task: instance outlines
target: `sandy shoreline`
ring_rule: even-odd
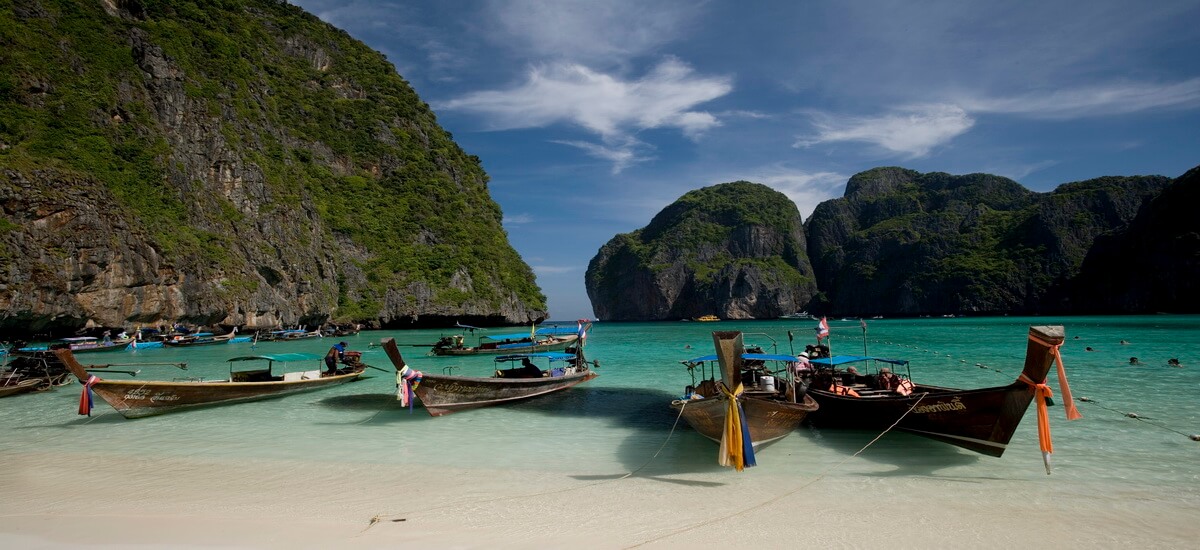
[[[656,475],[651,468],[625,480],[619,474],[576,471],[469,470],[359,463],[341,466],[316,462],[240,461],[233,463],[167,458],[116,461],[106,456],[0,452],[6,466],[0,474],[5,497],[0,504],[0,548],[547,548],[795,547],[804,544],[826,547],[912,547],[957,546],[986,547],[1079,545],[1155,547],[1190,546],[1199,531],[1193,522],[1200,510],[1194,491],[1175,494],[1080,494],[1075,486],[1048,478],[1044,481],[860,475],[781,476],[766,469]]]

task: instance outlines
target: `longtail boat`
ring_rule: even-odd
[[[874,430],[885,429],[899,421],[895,428],[997,458],[1002,455],[1036,394],[1049,395],[1045,383],[1048,373],[1057,360],[1058,347],[1065,341],[1063,326],[1032,326],[1029,331],[1024,368],[1017,380],[1004,386],[975,389],[958,389],[915,383],[902,374],[890,372],[892,366],[906,366],[908,361],[867,356],[838,356],[810,360],[813,367],[808,392],[820,405],[820,410],[808,418],[814,426]],[[1058,359],[1059,379],[1069,419],[1079,418],[1071,400],[1062,363]],[[853,372],[842,366],[855,364],[875,365],[877,371]],[[1044,415],[1044,402],[1039,399],[1039,412]]]
[[[43,350],[15,351],[14,349],[0,374],[0,398],[27,392],[48,390],[71,382],[73,377],[51,352]]]
[[[322,357],[314,354],[292,353],[268,355],[239,356],[230,359],[230,378],[218,380],[155,381],[104,380],[90,374],[69,349],[54,349],[54,353],[85,386],[86,408],[81,398],[80,414],[90,414],[91,404],[90,392],[94,392],[126,418],[136,418],[166,413],[184,409],[259,400],[327,388],[359,379],[367,366],[361,363],[351,364],[328,375],[320,368]],[[275,374],[272,370],[276,362],[310,361],[317,365],[315,369]]]
[[[562,351],[574,344],[580,337],[580,332],[584,330],[582,321],[575,327],[545,327],[532,330],[528,333],[517,333],[479,336],[477,346],[466,346],[464,335],[460,334],[441,338],[433,347],[430,353],[436,356],[495,355],[502,355],[556,351]],[[457,326],[473,331],[479,328],[463,325]]]
[[[405,406],[411,404],[414,393],[430,415],[436,417],[460,411],[508,403],[533,398],[568,389],[599,376],[591,368],[595,363],[589,363],[584,356],[582,344],[573,348],[574,353],[546,352],[507,355],[495,358],[497,364],[521,362],[523,366],[518,368],[498,368],[489,377],[479,377],[424,373],[408,368],[393,339],[387,337],[381,345],[397,370],[398,397]],[[549,360],[548,368],[544,370],[533,364],[533,360]]]
[[[738,331],[717,331],[712,333],[716,354],[683,361],[693,375],[693,384],[687,388],[685,398],[672,401],[671,406],[700,434],[720,444],[719,463],[739,469],[754,465],[754,451],[789,435],[818,405],[811,397],[797,394],[789,365],[797,360],[796,356],[746,353],[742,333]],[[697,383],[694,373],[699,367],[702,380]],[[714,378],[719,369],[720,380]]]
[[[172,347],[187,347],[191,346],[230,343],[235,337],[238,331],[237,327],[234,327],[229,334],[217,335],[207,332],[194,333],[186,336],[177,336],[171,339],[162,341],[162,345]]]
[[[72,337],[70,338],[63,338],[62,341],[68,344],[70,349],[75,353],[106,352],[125,350],[133,340],[132,338],[105,339],[101,340],[94,337]]]

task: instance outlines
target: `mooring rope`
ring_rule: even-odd
[[[822,479],[834,470],[840,467],[850,460],[858,456],[898,425],[929,393],[922,393],[909,409],[887,428],[859,450],[818,474],[810,480],[792,490],[750,507],[724,516],[703,521],[624,548],[636,548],[684,533],[714,522],[726,520],[761,508],[794,494]]]
[[[400,514],[377,514],[370,518],[368,525],[358,535],[362,534],[376,524],[386,519],[404,515],[457,507],[466,504],[482,504],[500,501],[535,497],[567,492],[622,480],[629,478],[643,469],[656,459],[666,447],[677,428],[680,419],[687,403],[685,400],[670,430],[663,442],[658,449],[646,462],[629,472],[617,478],[607,479],[570,487],[520,495],[510,495],[462,503],[456,503],[422,509]],[[405,522],[407,518],[390,519],[391,522]]]
[[[1194,441],[1200,441],[1200,434],[1188,434],[1160,424],[1153,422],[1149,419],[1134,412],[1125,412],[1102,405],[1093,399],[1086,397],[1079,397],[1078,400],[1092,405],[1121,415],[1125,417],[1134,419],[1145,423],[1189,438]]]

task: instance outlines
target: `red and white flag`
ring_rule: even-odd
[[[825,317],[822,317],[816,329],[818,342],[822,341],[821,340],[829,337],[829,327]]]

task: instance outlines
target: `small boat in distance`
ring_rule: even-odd
[[[1018,425],[1035,396],[1034,387],[1043,383],[1056,360],[1057,346],[1064,342],[1063,326],[1031,326],[1029,332],[1024,367],[1018,379],[1005,386],[965,390],[914,383],[906,376],[891,372],[891,367],[907,367],[909,361],[868,356],[838,356],[810,360],[814,370],[810,378],[808,392],[820,405],[820,410],[809,417],[810,423],[819,428],[825,427],[876,430],[884,429],[899,421],[895,428],[998,458],[1003,454]],[[861,374],[846,365],[868,365]],[[1060,385],[1066,379],[1060,363]],[[1069,403],[1069,389],[1064,389],[1064,399]]]
[[[713,322],[722,320],[718,317],[710,314],[711,315],[705,315],[697,318],[696,321],[707,322]]]
[[[414,379],[418,380],[412,390],[431,416],[441,416],[460,411],[502,404],[533,398],[568,389],[599,376],[590,367],[598,365],[585,359],[582,342],[570,349],[574,353],[546,352],[514,354],[496,357],[493,362],[499,366],[490,376],[482,377],[421,373],[408,367],[393,338],[385,338],[382,346],[398,372],[402,384]],[[403,404],[408,402],[407,390],[401,386],[399,395]],[[543,369],[534,364],[533,360],[547,360],[549,368]],[[523,366],[515,368],[502,368],[519,361]]]
[[[687,388],[685,398],[671,401],[671,406],[700,434],[720,444],[719,463],[739,469],[754,465],[754,451],[787,436],[798,427],[808,414],[818,409],[818,404],[810,397],[797,394],[790,367],[798,358],[794,356],[746,352],[741,331],[718,331],[712,333],[717,354],[683,361],[693,378],[693,384]],[[700,369],[701,381],[696,381],[696,368]],[[715,378],[719,370],[720,380]]]
[[[195,333],[185,336],[177,336],[172,339],[162,341],[163,346],[175,347],[183,347],[226,343],[230,343],[234,338],[239,330],[235,326],[230,333],[223,335],[213,335],[213,333],[205,332]]]
[[[61,341],[69,345],[70,349],[75,353],[106,352],[117,351],[127,349],[133,338],[126,338],[110,339],[106,337],[102,340],[95,337],[88,337],[78,337],[62,338]]]
[[[234,357],[230,359],[230,375],[228,379],[214,380],[155,381],[128,381],[104,380],[87,373],[88,369],[77,360],[70,349],[60,348],[52,351],[59,359],[85,386],[87,407],[81,402],[80,414],[90,414],[91,403],[90,392],[94,392],[126,418],[136,418],[166,413],[184,409],[251,401],[327,388],[359,379],[366,367],[363,363],[349,364],[330,375],[322,371],[322,357],[314,354],[294,353]],[[274,363],[308,361],[314,363],[315,369],[281,373],[273,373]],[[250,368],[237,367],[252,361]]]
[[[437,356],[492,355],[533,353],[564,350],[577,341],[586,330],[584,322],[580,321],[575,327],[565,326],[557,326],[537,328],[527,333],[518,333],[491,335],[480,335],[475,346],[466,345],[464,334],[442,337],[432,348],[429,354]],[[465,325],[456,325],[472,332],[482,329]]]
[[[257,337],[258,341],[289,341],[323,337],[323,333],[319,330],[309,331],[302,329],[288,329],[284,330],[275,330],[265,333],[259,333]]]
[[[778,318],[784,320],[807,319],[811,318],[810,317],[809,312],[805,311],[798,312],[782,315]]]

